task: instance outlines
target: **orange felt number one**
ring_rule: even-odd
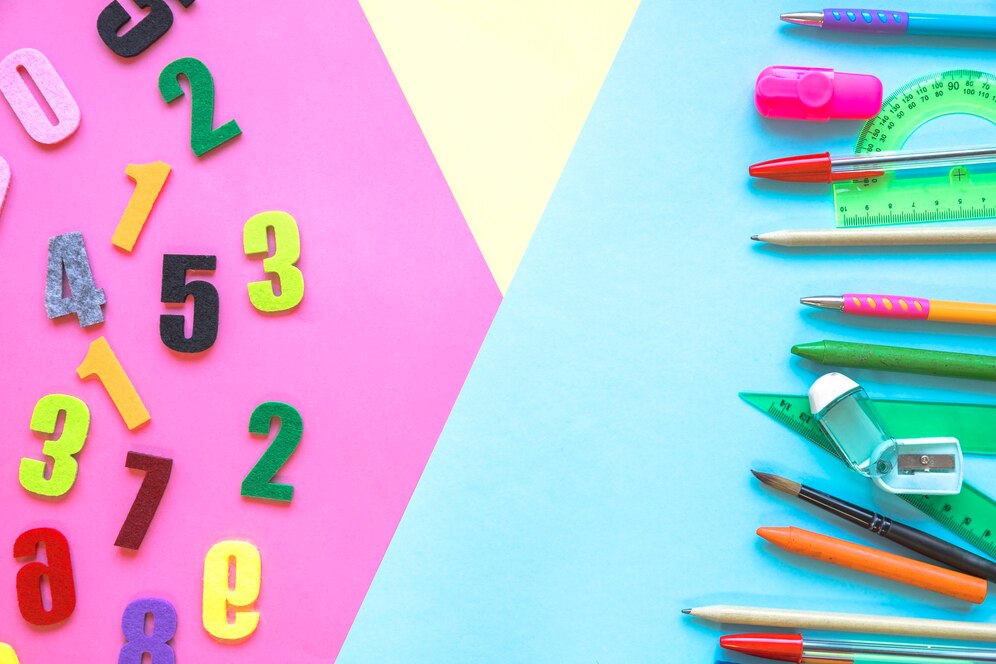
[[[131,252],[171,171],[171,166],[161,161],[145,164],[129,164],[125,170],[126,175],[135,182],[135,189],[112,237],[112,244],[127,252]]]
[[[126,424],[129,430],[133,430],[151,420],[149,413],[134,387],[108,343],[103,335],[91,342],[88,352],[76,371],[79,377],[83,380],[96,376],[101,382]]]

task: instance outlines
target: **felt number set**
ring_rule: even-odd
[[[38,399],[30,416],[29,428],[40,435],[41,447],[30,451],[19,461],[18,480],[23,489],[39,499],[58,499],[71,491],[81,473],[91,472],[80,458],[91,429],[91,412],[86,402],[69,394],[47,394]],[[72,556],[86,557],[87,551],[71,552],[70,540],[56,528],[36,527],[21,533],[13,544],[13,556],[21,565],[16,576],[16,602],[23,620],[37,627],[57,626],[73,614],[77,599]],[[254,606],[261,590],[262,559],[258,549],[246,541],[224,540],[209,548],[204,557],[202,621],[205,631],[219,641],[238,642],[252,636],[261,618]],[[80,108],[49,60],[37,50],[28,48],[15,51],[0,61],[0,91],[32,140],[47,146],[70,138],[80,125]],[[162,263],[161,302],[169,306],[194,301],[190,314],[162,313],[158,324],[162,343],[176,353],[196,356],[210,349],[218,339],[220,298],[217,288],[203,277],[218,269],[215,255],[164,254]],[[296,264],[300,257],[300,233],[296,220],[284,211],[257,213],[245,223],[242,240],[245,256],[262,259],[263,279],[246,285],[251,305],[263,313],[288,312],[300,304],[304,294],[304,276]],[[104,323],[108,294],[99,285],[81,232],[68,232],[49,239],[44,307],[49,320],[75,315],[82,329]],[[273,437],[241,483],[241,497],[267,501],[291,502],[295,487],[273,480],[302,440],[302,415],[289,404],[269,401],[256,406],[249,417],[248,432],[258,438]],[[190,145],[197,158],[228,143],[242,132],[234,119],[214,128],[214,81],[205,64],[193,58],[179,58],[162,69],[157,85],[163,101],[169,105],[184,95],[179,79],[186,78],[190,86],[191,122]],[[178,615],[173,605],[162,598],[137,598],[124,607],[121,619],[122,644],[117,664],[142,664],[148,654],[154,664],[173,664]],[[123,467],[136,473],[136,492],[113,546],[138,552],[167,493],[175,459],[130,450],[125,457]],[[107,339],[102,335],[92,341],[76,370],[79,379],[100,382],[129,432],[149,423],[151,415]],[[113,53],[124,58],[135,57],[162,37],[173,24],[173,11],[166,0],[133,0],[136,7],[150,11],[121,35],[117,33],[132,20],[122,5],[114,0],[99,15],[96,31]],[[109,242],[131,255],[172,170],[169,164],[160,161],[127,165],[124,172],[136,187]],[[0,156],[0,212],[10,186],[11,172],[7,162]],[[54,125],[26,85],[24,75],[29,76],[56,117]],[[0,664],[19,661],[11,646],[0,642]],[[188,9],[195,0],[177,0],[177,4]],[[252,457],[251,439],[247,439],[246,454]]]

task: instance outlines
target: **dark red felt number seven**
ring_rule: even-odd
[[[36,561],[24,565],[18,572],[16,578],[16,591],[19,610],[25,621],[36,626],[50,626],[65,620],[73,613],[76,603],[76,595],[68,542],[62,533],[52,528],[35,528],[21,534],[14,543],[13,554],[15,559],[38,556],[38,546],[44,545],[47,563]],[[45,609],[42,596],[42,580],[47,577],[51,596],[51,609]]]
[[[266,435],[270,432],[272,419],[277,418],[280,423],[280,429],[270,446],[244,479],[241,489],[241,496],[260,498],[288,502],[293,499],[294,487],[290,485],[272,482],[273,478],[297,447],[303,434],[303,426],[302,419],[298,411],[288,404],[280,402],[265,402],[257,407],[250,416],[249,429],[250,433]]]
[[[135,500],[117,537],[115,545],[124,548],[135,550],[139,549],[158,508],[170,478],[172,466],[172,459],[128,451],[125,467],[136,470],[145,471],[146,473]]]

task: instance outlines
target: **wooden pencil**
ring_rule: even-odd
[[[996,623],[989,623],[841,613],[831,613],[815,611],[776,609],[723,605],[714,605],[690,609],[683,609],[683,613],[714,622],[758,626],[862,633],[957,640],[996,641]]]
[[[779,230],[752,236],[751,240],[784,246],[888,246],[996,244],[996,226],[959,227],[927,227],[909,228],[903,227],[794,230]]]

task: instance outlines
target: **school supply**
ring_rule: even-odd
[[[818,296],[801,298],[801,304],[817,308],[835,309],[847,315],[851,315],[902,320],[921,320],[925,321],[983,325],[996,325],[996,304],[979,303],[939,300],[893,295],[859,294],[850,293],[840,296]]]
[[[792,354],[821,364],[936,376],[943,376],[981,380],[996,381],[996,356],[982,355],[923,349],[827,340],[796,345],[791,348]]]
[[[734,634],[721,637],[720,645],[725,649],[757,657],[762,657],[780,661],[799,662],[807,660],[828,658],[833,660],[850,661],[856,657],[865,655],[892,656],[910,658],[914,661],[961,660],[975,662],[996,662],[996,649],[937,644],[903,643],[845,640],[816,639],[796,634]]]
[[[752,240],[781,246],[796,247],[845,247],[868,246],[923,246],[976,245],[996,244],[996,226],[974,226],[967,227],[887,228],[860,228],[783,230],[767,232],[750,236]]]
[[[764,69],[758,76],[755,86],[755,105],[759,113],[765,117],[826,122],[831,119],[863,120],[875,116],[880,109],[883,96],[883,87],[880,80],[871,75],[836,72],[832,69],[808,67],[772,66]]]
[[[877,34],[905,34],[927,36],[968,37],[991,38],[996,36],[996,18],[988,16],[907,13],[902,11],[873,9],[831,8],[820,11],[787,12],[780,16],[781,20],[789,23],[837,31]]]

